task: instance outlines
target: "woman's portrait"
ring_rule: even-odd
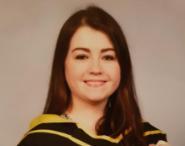
[[[63,23],[59,22],[53,38],[50,53],[48,50],[48,58],[51,65],[47,65],[44,72],[48,75],[46,79],[30,77],[30,83],[34,82],[38,83],[45,80],[45,96],[41,99],[34,99],[35,97],[20,101],[16,105],[21,105],[28,100],[30,103],[27,110],[20,106],[15,112],[22,110],[25,112],[21,119],[14,118],[15,122],[24,119],[24,115],[33,115],[26,119],[25,126],[18,137],[17,146],[107,146],[173,146],[175,142],[171,138],[171,134],[168,128],[170,122],[168,118],[169,113],[164,111],[171,105],[166,101],[167,97],[161,97],[162,93],[156,99],[151,97],[146,98],[142,97],[142,92],[148,92],[153,90],[156,95],[157,85],[162,87],[164,84],[156,83],[153,78],[149,84],[148,91],[143,90],[138,86],[148,82],[147,76],[143,76],[144,80],[140,80],[135,71],[135,64],[140,64],[136,62],[138,53],[134,52],[147,53],[134,47],[139,41],[134,43],[134,37],[132,38],[131,31],[137,28],[132,27],[131,21],[124,28],[124,21],[116,15],[116,7],[110,12],[112,2],[105,5],[100,2],[88,3],[80,5],[76,3],[63,20]],[[25,81],[24,84],[28,88],[23,95],[30,94],[26,92],[40,91],[40,89],[34,90],[30,88],[29,82]],[[145,75],[152,76],[154,71],[146,69]],[[149,117],[154,117],[157,112],[161,117],[153,120]],[[47,39],[43,37],[44,40],[40,39],[42,43],[49,44]],[[138,24],[143,24],[138,22],[137,29],[141,29],[146,30]],[[156,54],[151,55],[151,60],[159,56],[154,57]],[[137,40],[142,39],[142,32]],[[39,68],[34,68],[38,75]],[[129,18],[129,14],[121,16]],[[69,6],[69,2],[66,2],[66,6]],[[57,20],[61,20],[59,14]],[[162,66],[160,63],[156,69]],[[157,79],[158,74],[153,76]],[[125,2],[120,2],[123,6]],[[64,13],[66,9],[60,11]],[[150,49],[155,49],[152,45]],[[154,29],[158,26],[153,25]],[[42,53],[46,52],[43,48]],[[43,22],[40,19],[36,21]],[[36,106],[38,101],[40,105]],[[157,40],[153,42],[149,39],[152,44]],[[141,69],[143,66],[137,67]],[[167,95],[169,94],[165,88]],[[54,6],[59,9],[59,6]],[[43,17],[46,17],[43,12]]]

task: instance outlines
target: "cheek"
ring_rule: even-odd
[[[111,79],[114,83],[114,84],[119,85],[120,81],[120,77],[121,79],[120,74],[120,66],[118,64],[114,64],[113,66],[112,64],[112,67],[107,68],[107,72],[109,75]]]
[[[85,71],[85,66],[83,65],[77,64],[73,62],[68,62],[70,63],[66,64],[65,73],[67,81],[68,82],[76,82],[74,81],[82,79],[82,77]]]
[[[69,85],[70,83],[71,85],[71,81],[72,83],[77,76],[77,72],[76,74],[77,70],[73,67],[73,64],[67,64],[65,69],[65,73],[66,79]]]
[[[113,68],[114,73],[112,74],[114,74],[114,78],[117,83],[118,81],[118,85],[120,81],[121,76],[120,78],[120,68],[118,64],[115,68],[114,70]]]
[[[114,84],[113,86],[114,90],[115,90],[119,87],[121,78],[121,74],[120,71],[121,73],[120,68],[118,64],[115,68],[116,69],[112,69],[114,70],[113,74],[115,75],[113,77],[115,78],[113,79],[114,81],[113,85]]]

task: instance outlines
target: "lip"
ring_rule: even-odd
[[[104,85],[107,81],[103,80],[85,80],[84,83],[90,87],[100,87]]]

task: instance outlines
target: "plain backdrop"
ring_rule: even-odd
[[[42,112],[46,98],[53,54],[57,37],[60,29],[64,22],[73,12],[90,4],[95,4],[100,6],[108,12],[120,23],[127,38],[133,62],[134,73],[139,102],[141,108],[145,119],[168,134],[168,139],[172,146],[185,146],[185,58],[185,0],[93,0],[0,0],[0,116],[0,146],[15,146],[20,140],[26,131],[31,120]]]

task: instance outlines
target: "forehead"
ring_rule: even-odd
[[[94,50],[99,50],[103,48],[114,48],[112,43],[109,38],[104,32],[96,30],[88,26],[82,26],[78,28],[71,39],[69,49],[71,50],[75,48],[81,48],[79,47],[88,48]]]

